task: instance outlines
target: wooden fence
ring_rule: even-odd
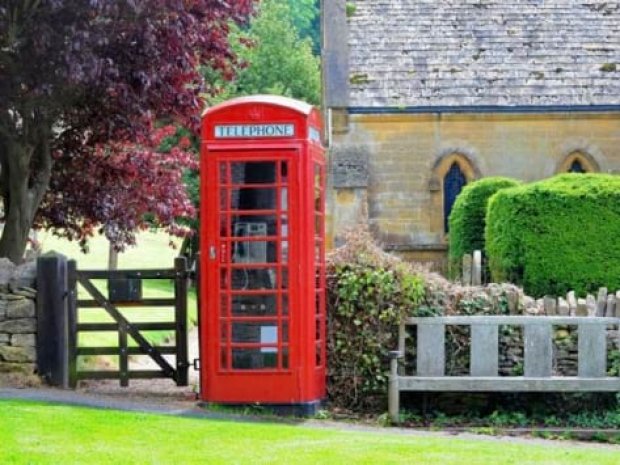
[[[620,391],[620,377],[607,377],[607,332],[610,327],[617,331],[616,336],[620,348],[620,317],[571,316],[450,316],[446,317],[408,318],[400,327],[398,350],[391,353],[389,388],[389,413],[392,421],[399,422],[400,392],[411,391],[535,392],[558,391],[562,392],[585,391]],[[553,328],[561,325],[575,325],[578,329],[578,376],[558,376],[553,374]],[[522,326],[524,334],[524,376],[499,376],[499,326]],[[471,327],[470,368],[469,376],[445,376],[446,368],[445,338],[447,326],[460,326]],[[405,346],[406,326],[417,326],[416,373],[410,376],[405,375],[398,361],[406,354]]]

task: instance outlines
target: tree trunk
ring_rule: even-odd
[[[114,271],[113,270],[118,270],[118,252],[111,242],[109,242],[108,264],[108,270]]]
[[[16,263],[21,263],[28,241],[29,233],[33,223],[36,212],[48,187],[51,174],[51,155],[49,149],[49,142],[44,135],[37,145],[24,143],[20,140],[3,139],[0,149],[0,159],[2,174],[1,179],[3,184],[2,189],[5,223],[0,242],[0,257],[5,257]],[[34,174],[30,171],[34,167]]]

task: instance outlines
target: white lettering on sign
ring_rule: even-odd
[[[215,125],[215,138],[250,138],[273,137],[291,137],[295,136],[295,128],[294,124],[242,124],[238,125]]]
[[[313,127],[310,127],[309,130],[309,136],[310,140],[315,141],[321,143],[321,134],[319,130]]]

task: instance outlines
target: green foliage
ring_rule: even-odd
[[[356,5],[352,2],[346,2],[345,9],[346,7],[346,16],[349,18],[353,16],[356,13],[357,9]]]
[[[612,290],[620,289],[620,250],[617,246],[617,241],[620,236],[620,176],[600,174],[565,174],[553,178],[524,186],[501,190],[492,197],[488,207],[486,231],[486,249],[493,278],[496,282],[510,281],[523,285],[526,293],[533,296],[562,295],[573,288],[580,296],[594,291],[600,287],[607,287]]]
[[[312,104],[320,104],[320,75],[319,58],[313,54],[313,45],[311,39],[302,39],[295,25],[295,20],[304,22],[295,15],[289,6],[289,0],[262,0],[258,15],[252,20],[248,30],[237,29],[233,37],[235,53],[246,66],[238,70],[236,79],[229,83],[222,83],[223,92],[210,102],[215,103],[239,96],[257,94],[275,94],[303,100]],[[210,76],[212,80],[218,76]],[[247,43],[253,44],[248,48]]]
[[[310,39],[312,43],[314,54],[319,56],[320,52],[320,26],[319,22],[320,12],[320,0],[288,0],[288,4],[290,9],[294,25],[299,34],[302,39]]]
[[[347,244],[330,256],[328,264],[329,319],[328,332],[328,395],[333,405],[353,410],[368,411],[384,410],[389,368],[388,352],[397,348],[397,326],[403,318],[413,314],[424,293],[423,281],[407,264],[383,252],[373,243],[369,233],[360,231],[349,234]]]
[[[450,225],[449,246],[449,255],[452,263],[459,263],[465,254],[470,254],[477,250],[483,251],[485,247],[484,235],[485,231],[485,220],[488,201],[499,190],[520,185],[520,181],[503,177],[488,177],[466,185],[455,201],[449,220]]]

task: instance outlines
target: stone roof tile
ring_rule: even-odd
[[[349,19],[350,76],[351,86],[350,105],[355,106],[384,106],[537,105],[573,105],[620,104],[620,1],[562,0],[354,0],[355,12]]]

